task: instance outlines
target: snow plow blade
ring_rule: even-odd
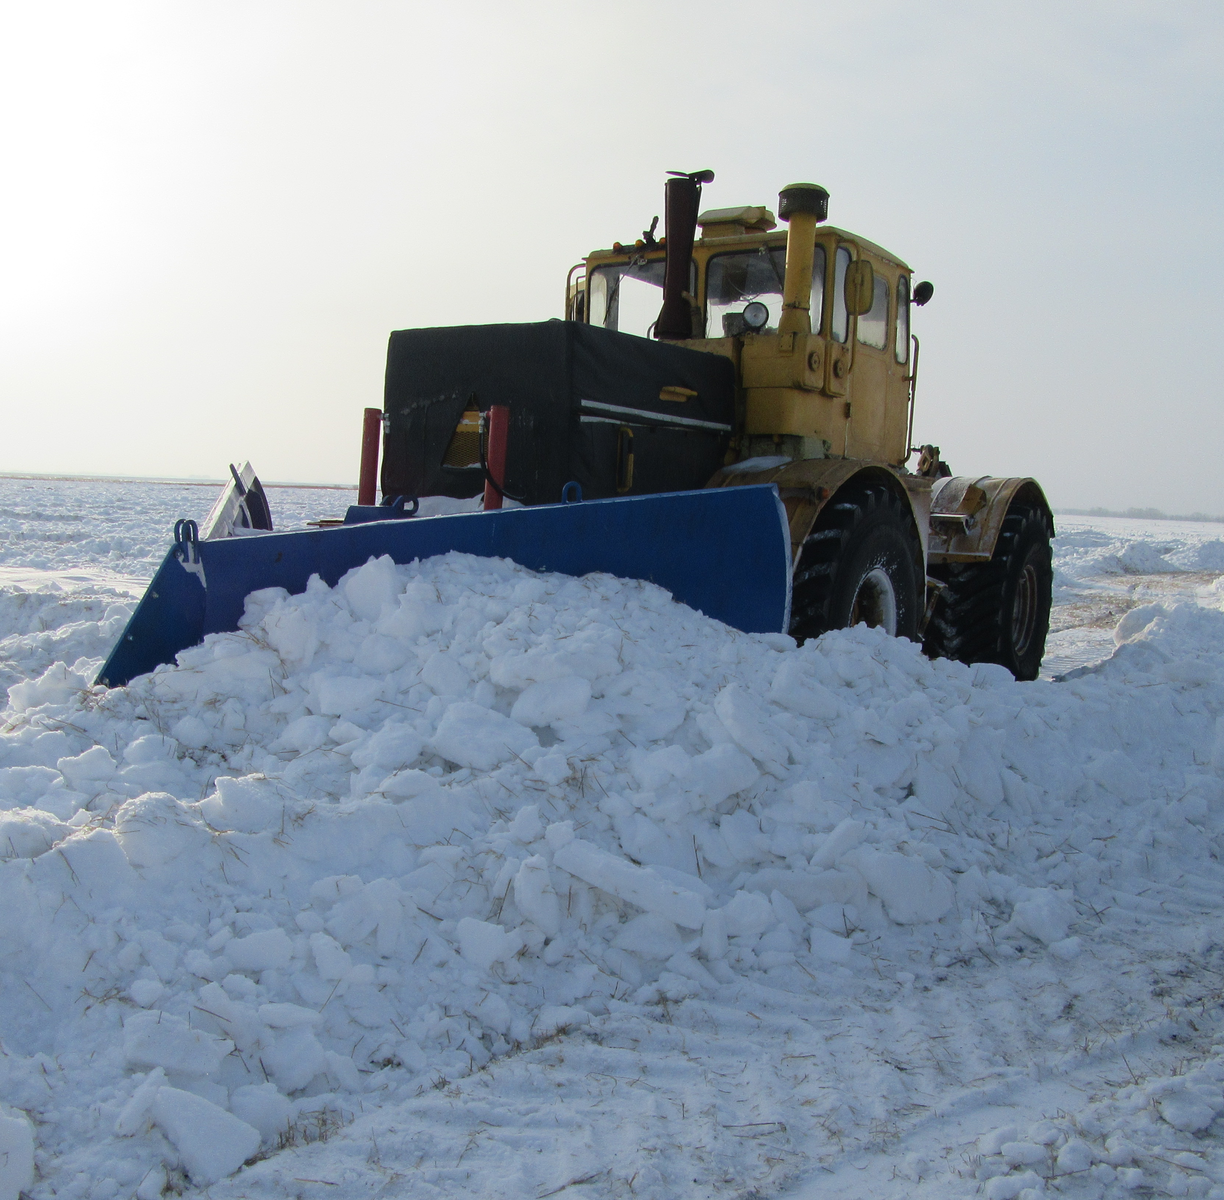
[[[791,562],[787,518],[775,487],[768,485],[657,494],[435,517],[370,520],[372,509],[353,509],[342,527],[197,540],[194,521],[179,521],[175,541],[95,682],[117,688],[165,663],[210,633],[237,631],[247,595],[270,586],[301,594],[313,574],[334,586],[347,571],[384,554],[400,565],[454,551],[485,557],[504,557],[530,569],[580,576],[596,571],[656,583],[679,601],[744,632],[786,632],[790,620]]]

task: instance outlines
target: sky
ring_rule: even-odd
[[[830,221],[893,250],[937,289],[914,323],[922,343],[915,440],[937,442],[956,473],[1035,475],[1057,507],[1145,507],[1224,514],[1219,458],[1224,447],[1224,241],[1219,218],[1224,136],[1224,5],[1193,2],[772,2],[409,2],[405,0],[53,0],[0,3],[0,471],[223,478],[228,462],[249,459],[265,480],[351,483],[357,476],[362,408],[381,407],[387,333],[416,326],[540,320],[560,315],[566,270],[590,250],[635,237],[661,209],[665,171],[714,169],[702,207],[775,203],[781,186],[811,180],[830,190]]]

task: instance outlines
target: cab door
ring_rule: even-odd
[[[893,365],[889,339],[891,287],[889,278],[882,272],[880,264],[873,262],[872,308],[854,319],[852,332],[852,381],[849,393],[846,451],[848,456],[879,461],[890,461],[892,446],[889,395],[890,369]]]

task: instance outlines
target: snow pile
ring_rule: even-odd
[[[77,589],[68,592],[53,583],[38,590],[0,589],[0,694],[16,684],[41,675],[54,663],[71,664],[78,674],[87,675],[98,659],[105,658],[121,633],[136,605],[131,597],[110,588]]]
[[[1168,520],[1141,521],[1118,518],[1102,518],[1090,524],[1074,517],[1057,517],[1058,533],[1054,546],[1056,577],[1056,591],[1099,582],[1106,583],[1121,576],[1224,572],[1224,544],[1219,537],[1219,525]]]
[[[1069,558],[1065,556],[1060,566],[1065,573],[1076,579],[1086,579],[1102,575],[1133,575],[1173,573],[1183,568],[1165,556],[1179,548],[1176,543],[1156,543],[1146,540],[1129,541],[1120,547],[1111,539],[1102,546]]]
[[[1224,614],[1190,607],[1135,609],[1118,630],[1119,651],[1105,668],[1067,684],[1017,685],[1003,669],[926,661],[915,646],[860,627],[796,648],[788,637],[742,635],[675,604],[656,587],[598,576],[577,580],[455,554],[406,568],[371,560],[331,589],[315,580],[301,597],[272,590],[250,596],[241,633],[215,636],[125,690],[89,691],[87,663],[57,664],[11,687],[0,744],[0,948],[5,1000],[0,1095],[38,1122],[38,1195],[154,1198],[167,1184],[208,1186],[336,1115],[405,1101],[561,1033],[684,1002],[740,1005],[748,986],[803,995],[851,996],[886,963],[1034,960],[1065,971],[1094,949],[1090,914],[1167,883],[1190,864],[1210,877],[1224,828],[1221,798]],[[1018,1132],[984,1153],[990,1195],[1016,1195],[1073,1143],[1066,1129],[1045,1140]],[[1218,1076],[1210,1059],[1199,1077],[1149,1097],[1171,1129],[1192,1132]]]
[[[1187,571],[1224,573],[1224,541],[1212,540],[1178,550],[1169,556],[1170,560],[1183,569]]]

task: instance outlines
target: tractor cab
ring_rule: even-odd
[[[732,452],[739,459],[778,454],[795,460],[838,455],[901,465],[909,455],[909,412],[912,396],[909,267],[889,252],[851,233],[811,220],[804,225],[801,248],[794,244],[798,228],[778,229],[774,214],[762,205],[703,211],[698,217],[681,298],[688,309],[688,329],[667,339],[732,359],[742,393],[741,423]],[[658,320],[665,301],[668,245],[649,231],[633,245],[595,251],[569,273],[567,318],[649,339],[659,336]],[[787,261],[803,256],[803,270],[792,269],[794,298],[787,295]]]

